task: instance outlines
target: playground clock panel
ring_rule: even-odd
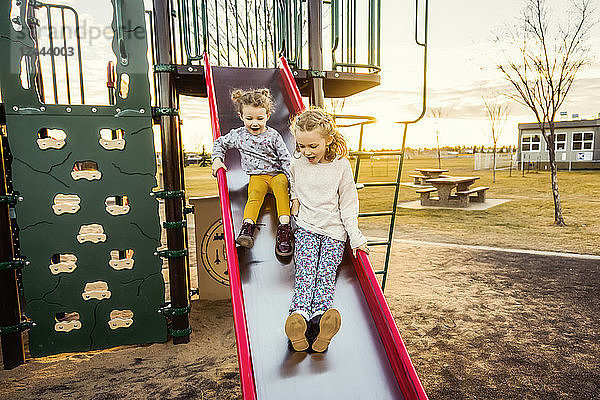
[[[229,286],[229,282],[227,265],[226,250],[222,221],[221,218],[212,224],[207,230],[202,239],[201,246],[201,261],[204,268],[211,278],[223,286]]]

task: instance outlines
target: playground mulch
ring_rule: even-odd
[[[170,343],[162,343],[140,346],[127,346],[101,351],[67,354],[29,360],[25,365],[12,370],[0,372],[0,399],[91,399],[95,400],[138,399],[239,399],[239,379],[231,307],[229,301],[210,302],[206,301],[195,301],[190,319],[194,331],[191,342],[184,345],[174,345]]]
[[[424,246],[403,246],[392,259],[393,265],[386,296],[417,371],[430,399],[600,399],[600,297],[600,266],[597,260],[584,261],[567,258],[452,249],[436,249]]]
[[[395,244],[386,295],[402,336],[430,399],[600,399],[600,296],[599,262],[566,258]],[[236,355],[231,309],[228,301],[213,302],[195,301],[191,317],[193,332],[191,343],[184,345],[161,344],[122,347],[98,352],[71,354],[29,360],[25,365],[10,371],[0,371],[0,399],[30,398],[51,399],[235,399],[240,398]],[[374,261],[382,255],[375,250]]]

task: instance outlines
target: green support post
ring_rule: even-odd
[[[21,321],[21,310],[17,280],[17,272],[16,268],[4,268],[0,270],[0,328],[18,325]],[[4,369],[12,369],[24,363],[25,357],[22,335],[21,331],[1,334],[1,341]],[[10,205],[8,201],[0,203],[0,264],[5,263],[14,263],[14,255],[10,214]],[[0,132],[0,196],[6,196],[9,194],[7,188],[7,178],[5,164],[4,143],[5,139],[4,135]]]
[[[177,115],[163,115],[160,118],[163,178],[165,191],[179,194],[164,197],[166,220],[170,227],[166,232],[168,250],[161,252],[162,256],[168,257],[171,303],[174,308],[183,308],[189,306],[189,276],[188,272],[185,227],[178,223],[184,220],[183,175],[182,145],[179,119]],[[172,34],[170,20],[171,11],[169,2],[154,0],[154,25],[156,29],[156,42],[157,64],[172,64]],[[178,106],[174,73],[167,71],[156,72],[158,92],[157,104],[159,108],[175,110]],[[190,342],[189,331],[189,319],[187,314],[182,315],[173,315],[171,319],[173,324],[171,332],[175,344]]]
[[[309,69],[312,71],[323,71],[322,34],[322,0],[308,0],[308,19],[309,25],[308,29],[309,33]],[[324,107],[325,102],[323,82],[323,78],[312,76],[309,81],[310,89],[310,104],[314,106]]]

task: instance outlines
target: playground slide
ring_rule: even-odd
[[[342,327],[332,342],[328,351],[322,354],[290,351],[283,328],[294,286],[294,260],[276,257],[274,248],[277,219],[273,196],[267,196],[258,222],[261,226],[252,249],[236,248],[234,239],[241,225],[243,210],[247,197],[248,176],[241,170],[238,150],[231,150],[226,155],[227,172],[219,170],[218,178],[233,306],[235,330],[243,395],[244,399],[392,399],[423,400],[427,397],[415,372],[378,284],[367,255],[361,252],[358,258],[353,258],[348,250],[337,275],[335,306],[342,314]],[[275,109],[268,124],[280,132],[289,149],[293,150],[293,138],[289,130],[290,117],[304,107],[299,93],[285,59],[280,60],[282,67],[278,69],[211,67],[205,54],[205,69],[213,133],[215,138],[242,124],[234,109],[229,94],[232,88],[270,88],[275,101]]]

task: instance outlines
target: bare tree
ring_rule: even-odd
[[[446,110],[442,107],[430,107],[427,112],[428,116],[434,119],[437,147],[438,169],[442,169],[441,160],[441,156],[439,140],[440,127],[439,126],[442,118],[446,117]]]
[[[508,104],[500,102],[498,94],[487,94],[482,96],[483,102],[486,110],[486,114],[489,124],[490,132],[489,130],[489,135],[493,143],[493,181],[495,184],[497,162],[496,164],[497,143],[503,131],[504,126],[510,113],[510,108]]]
[[[527,107],[534,113],[540,130],[548,146],[551,174],[551,183],[555,209],[555,225],[565,226],[559,193],[555,155],[555,117],[571,88],[577,73],[581,68],[590,62],[589,49],[586,44],[590,30],[594,23],[592,17],[591,0],[573,0],[565,22],[552,18],[547,0],[525,0],[525,4],[519,24],[511,32],[496,38],[496,42],[501,45],[507,45],[503,52],[504,58],[497,66],[512,87],[512,92],[507,94],[510,98]]]

